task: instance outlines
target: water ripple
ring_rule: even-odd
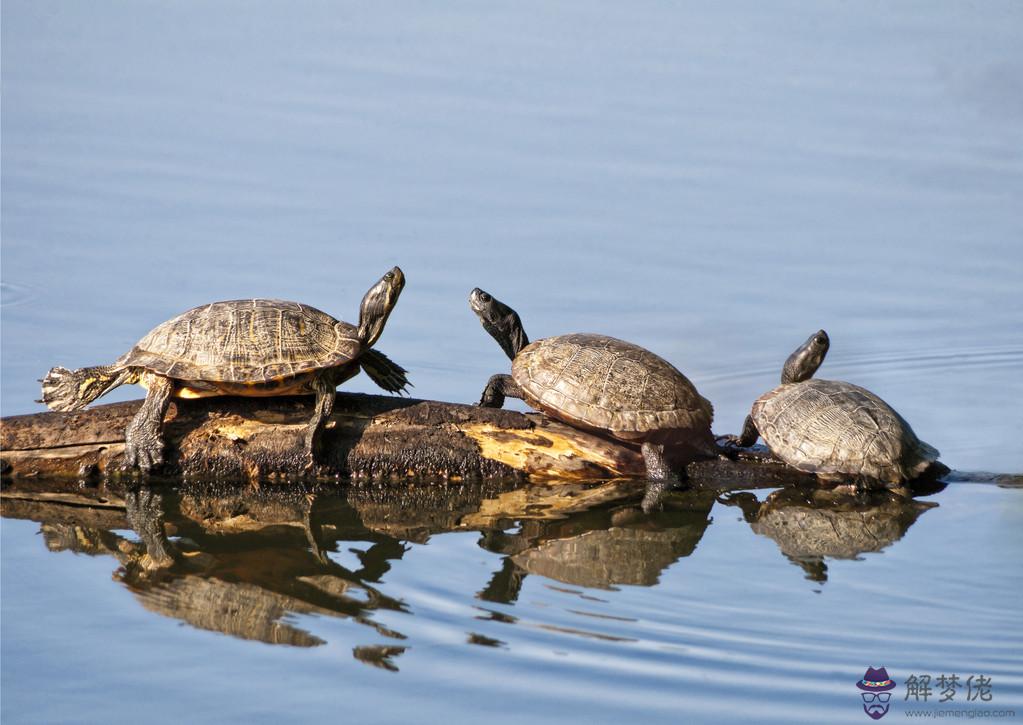
[[[7,308],[24,305],[32,302],[39,297],[39,291],[37,288],[27,285],[2,282],[0,285],[0,307]]]
[[[1023,346],[1016,345],[926,351],[855,355],[828,358],[829,374],[822,376],[841,378],[865,371],[873,371],[893,373],[975,370],[1018,367],[1023,369]],[[781,363],[777,361],[771,364],[737,367],[701,376],[701,382],[712,383],[760,380],[764,377],[780,374]]]

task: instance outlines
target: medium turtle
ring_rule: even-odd
[[[784,362],[781,385],[756,399],[740,436],[727,436],[726,440],[743,447],[751,446],[761,436],[773,454],[790,466],[812,473],[825,480],[859,483],[895,485],[917,478],[932,468],[939,476],[949,469],[936,462],[940,452],[919,440],[908,423],[883,400],[871,392],[848,382],[813,379],[813,375],[822,363],[830,345],[827,333],[819,329]]]
[[[125,466],[137,466],[145,472],[163,461],[162,421],[171,397],[192,398],[223,395],[264,396],[316,394],[314,409],[305,437],[305,449],[310,465],[322,430],[333,409],[336,386],[363,370],[384,390],[400,393],[408,383],[405,370],[377,351],[369,349],[379,338],[405,283],[403,272],[395,266],[368,291],[361,302],[359,326],[355,327],[307,305],[282,300],[258,299],[223,301],[197,307],[156,327],[112,365],[69,370],[60,366],[51,369],[42,383],[42,402],[55,411],[77,411],[116,386],[137,382],[148,389],[146,400],[126,429]]]
[[[719,455],[711,429],[713,407],[676,367],[642,347],[609,336],[581,333],[546,338],[530,343],[516,312],[477,287],[470,293],[470,305],[487,331],[495,338],[512,362],[512,375],[492,375],[478,404],[487,407],[501,407],[506,397],[521,398],[530,406],[571,425],[641,446],[650,479],[676,481],[672,470],[698,457]]]

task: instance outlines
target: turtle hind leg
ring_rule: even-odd
[[[745,419],[742,431],[740,435],[731,434],[719,437],[725,445],[741,448],[749,448],[755,444],[760,435],[752,416],[748,415]]]
[[[313,415],[308,425],[305,436],[304,451],[306,458],[306,468],[311,469],[315,463],[315,457],[319,450],[323,430],[332,413],[335,401],[336,387],[334,379],[328,374],[321,374],[312,381],[312,387],[316,395]]]
[[[478,407],[501,408],[507,397],[519,399],[524,399],[524,394],[521,388],[510,375],[498,374],[490,378],[481,396]]]
[[[96,366],[72,370],[62,367],[53,367],[42,381],[42,399],[36,402],[43,403],[53,410],[63,412],[79,410],[115,387],[127,382],[134,382],[135,372],[131,369],[116,369],[112,366]]]
[[[127,427],[125,438],[125,455],[124,468],[139,467],[144,473],[163,463],[163,448],[162,431],[163,419],[174,391],[174,383],[171,379],[151,373],[145,373],[143,381],[148,390],[147,396],[139,410]]]
[[[672,469],[665,455],[665,446],[647,441],[642,444],[641,449],[646,466],[648,483],[641,505],[643,511],[648,514],[658,507],[665,494],[680,485],[681,481]]]
[[[395,363],[382,353],[374,349],[364,350],[359,359],[361,367],[372,380],[385,391],[393,393],[404,393],[411,384],[406,376],[407,370]]]

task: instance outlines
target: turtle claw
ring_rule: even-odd
[[[310,475],[315,473],[317,466],[317,461],[316,452],[318,447],[315,441],[307,439],[302,447],[298,450],[298,463],[300,466],[299,472],[303,475]]]
[[[121,470],[137,470],[146,475],[152,470],[163,464],[162,444],[156,441],[155,445],[130,445],[126,447],[124,463]]]
[[[726,435],[718,436],[715,441],[722,447],[728,449],[739,449],[743,447],[740,441],[740,436],[733,434],[728,434]]]
[[[124,460],[121,469],[125,471],[138,470],[144,475],[161,465],[164,461],[163,450],[164,446],[158,431],[147,431],[143,429],[134,429],[130,425],[126,435],[126,440]]]
[[[496,395],[490,394],[488,389],[483,395],[478,403],[476,403],[476,407],[487,408],[492,408],[499,409],[503,407],[504,399],[503,394],[499,399]]]
[[[154,450],[145,450],[143,451],[138,465],[143,472],[148,473],[153,469],[159,468],[163,463],[163,456],[161,447]]]
[[[673,477],[671,478],[650,480],[647,484],[641,504],[641,509],[644,514],[650,514],[663,509],[663,501],[666,495],[680,482]]]

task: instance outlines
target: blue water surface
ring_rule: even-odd
[[[714,404],[716,432],[737,432],[755,397],[776,384],[784,358],[815,329],[827,328],[833,345],[819,376],[852,380],[891,402],[954,470],[1017,474],[1023,469],[1023,6],[1015,2],[443,3],[42,2],[7,0],[2,5],[2,414],[40,412],[38,381],[49,367],[110,363],[153,326],[193,306],[220,299],[271,297],[300,300],[353,322],[362,293],[390,266],[400,263],[409,282],[378,346],[410,371],[417,396],[470,403],[508,361],[468,310],[467,293],[478,285],[517,308],[531,337],[587,330],[630,339],[676,363]],[[670,533],[639,548],[656,578],[608,585],[551,568],[587,546],[565,532],[543,555],[498,553],[480,545],[481,526],[392,538],[409,549],[374,585],[405,609],[374,609],[368,620],[406,636],[400,642],[355,619],[287,609],[286,620],[323,643],[310,647],[275,645],[209,630],[149,607],[118,577],[119,560],[81,545],[52,548],[51,520],[10,515],[2,522],[2,711],[4,722],[291,721],[341,717],[354,722],[691,721],[866,722],[853,684],[867,666],[886,666],[900,684],[911,673],[993,676],[993,703],[1023,712],[1023,640],[1018,619],[1023,502],[1019,490],[983,477],[920,499],[938,503],[873,550],[822,553],[828,580],[815,579],[775,540],[754,530],[738,508],[711,501],[693,551],[677,551]],[[491,603],[479,594],[515,556],[523,585],[514,601]],[[356,647],[407,646],[388,660],[396,671],[352,657]],[[677,525],[645,523],[628,530],[681,531]],[[615,546],[617,524],[592,528]],[[349,563],[362,542],[330,552]],[[135,399],[141,391],[127,386],[106,400]],[[345,388],[372,391],[364,376]]]

